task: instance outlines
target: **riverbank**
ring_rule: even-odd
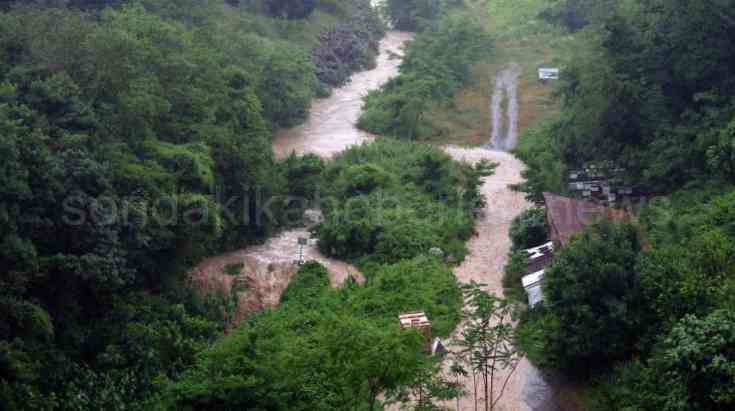
[[[255,246],[208,258],[203,261],[189,272],[189,280],[196,288],[209,291],[218,291],[230,294],[238,284],[244,284],[241,290],[235,289],[237,305],[234,323],[261,309],[277,305],[281,295],[298,269],[294,263],[300,256],[307,260],[315,260],[324,265],[330,273],[330,286],[339,287],[350,274],[359,281],[363,278],[358,269],[346,263],[326,257],[319,252],[307,228],[296,228],[282,231],[261,246]],[[403,43],[413,38],[411,33],[391,31],[380,41],[379,53],[375,68],[354,74],[349,83],[334,90],[330,97],[314,100],[308,120],[300,126],[281,130],[274,139],[273,148],[276,157],[283,158],[294,152],[298,154],[313,153],[325,158],[330,158],[351,145],[370,141],[375,137],[357,129],[354,125],[359,115],[363,97],[369,90],[376,89],[397,73],[401,58],[392,57],[400,54]],[[226,272],[226,266],[238,266],[239,272],[232,274]],[[299,238],[310,239],[302,250],[298,243]]]

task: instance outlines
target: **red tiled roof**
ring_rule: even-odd
[[[606,207],[602,205],[588,201],[565,197],[549,193],[544,193],[549,223],[554,239],[564,244],[568,242],[572,235],[583,231],[585,226],[601,215],[605,215],[614,220],[622,220],[628,218],[628,214],[623,210]]]

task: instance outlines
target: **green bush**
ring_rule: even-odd
[[[195,366],[188,369],[178,381],[166,383],[163,395],[157,405],[164,409],[181,409],[187,407],[195,409],[257,409],[343,410],[358,405],[367,409],[380,393],[406,389],[414,382],[416,375],[433,366],[433,360],[422,351],[427,342],[417,331],[400,330],[397,319],[399,313],[412,310],[425,310],[431,319],[435,335],[448,335],[459,322],[462,303],[461,291],[451,270],[439,260],[427,256],[379,268],[364,286],[353,284],[341,289],[329,289],[325,268],[314,262],[307,263],[299,272],[282,297],[282,305],[252,316],[231,333],[201,354]]]
[[[449,100],[470,79],[470,67],[492,51],[493,43],[482,27],[467,18],[454,16],[445,16],[430,25],[416,36],[415,40],[408,45],[400,69],[400,74],[389,81],[380,89],[369,92],[364,101],[363,111],[358,121],[358,127],[380,135],[413,139],[420,138],[430,126],[423,117],[432,104],[440,104]]]
[[[315,8],[317,4],[318,0],[263,0],[265,8],[268,14],[275,17],[282,17],[290,19],[300,19],[308,17]]]
[[[396,318],[401,312],[424,311],[430,319],[434,335],[444,337],[450,335],[459,322],[462,305],[462,294],[456,278],[450,268],[434,257],[423,256],[380,267],[370,278],[366,287],[357,291],[351,299],[351,303],[358,312],[368,315],[384,315],[390,318]]]
[[[542,123],[527,130],[521,137],[512,151],[515,156],[524,162],[526,167],[522,172],[523,182],[513,186],[513,189],[526,193],[526,199],[540,206],[544,203],[543,192],[565,193],[564,182],[566,167],[563,162],[558,135],[558,126],[552,119]]]
[[[528,259],[528,254],[524,251],[516,251],[509,254],[508,260],[504,267],[504,273],[502,282],[504,290],[505,297],[522,303],[527,303],[527,296],[521,280],[526,274],[526,262]]]
[[[546,215],[546,210],[543,208],[533,208],[524,211],[512,221],[509,233],[512,243],[513,250],[523,250],[539,246],[547,242],[549,238]]]
[[[324,189],[324,222],[316,228],[320,249],[328,255],[351,259],[367,257],[378,263],[390,263],[426,254],[434,247],[440,248],[454,261],[461,261],[466,253],[464,243],[472,234],[474,208],[468,206],[459,189],[464,185],[467,194],[476,191],[474,175],[478,173],[485,175],[491,171],[455,163],[438,149],[407,142],[380,140],[372,144],[350,148],[328,165],[325,171],[325,180],[334,183]]]
[[[327,269],[320,264],[314,261],[307,261],[299,270],[290,281],[289,284],[280,297],[280,303],[283,304],[287,303],[292,304],[316,304],[319,296],[329,287],[329,275]]]
[[[442,11],[443,7],[442,0],[387,0],[385,7],[389,20],[395,29],[399,30],[414,31],[425,26],[438,17]]]
[[[315,154],[306,154],[302,156],[297,156],[294,152],[285,159],[280,164],[290,194],[305,199],[313,200],[321,190],[323,185],[322,174],[325,168],[325,161]]]
[[[517,348],[521,351],[537,366],[543,368],[554,368],[556,364],[556,360],[548,349],[550,343],[549,338],[559,326],[557,317],[552,314],[545,306],[540,306],[533,309],[522,312],[516,327],[516,342]]]
[[[659,409],[664,410],[677,409],[714,410],[731,409],[735,403],[735,377],[732,370],[735,359],[735,316],[731,310],[716,310],[705,317],[687,316],[674,325],[670,333],[659,337],[659,346],[646,363],[636,360],[628,362],[617,368],[615,372],[601,380],[597,407],[602,410],[624,409],[637,410]]]
[[[365,1],[332,3],[335,14],[328,14],[325,7],[303,20],[313,9],[315,1],[273,3],[276,19],[260,13],[255,1],[189,0],[98,1],[78,0],[66,2],[4,2],[0,16],[0,264],[0,403],[14,409],[156,409],[145,402],[159,393],[158,383],[178,374],[235,319],[235,293],[247,284],[235,285],[233,295],[191,296],[184,286],[185,273],[205,256],[262,241],[282,224],[287,195],[314,197],[321,184],[323,161],[312,157],[276,162],[270,142],[275,128],[305,120],[317,83],[311,50],[319,41],[319,33],[335,24],[351,24],[353,11]],[[350,47],[361,65],[380,34],[378,30]],[[256,221],[255,196],[271,202],[276,219]],[[352,39],[371,30],[374,22],[366,20]],[[235,265],[225,269],[234,275]]]

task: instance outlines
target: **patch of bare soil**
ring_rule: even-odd
[[[212,292],[219,291],[229,294],[235,286],[238,300],[238,309],[235,321],[240,321],[249,314],[264,308],[277,305],[282,294],[299,267],[297,263],[300,257],[305,261],[314,260],[324,265],[328,269],[331,287],[339,287],[350,275],[359,282],[364,281],[363,275],[352,265],[323,256],[316,247],[316,240],[310,238],[310,232],[305,228],[284,231],[270,239],[263,245],[255,246],[206,259],[189,274],[189,282],[198,289]],[[242,266],[236,276],[226,272],[227,265]],[[298,241],[299,237],[309,239],[301,251]]]

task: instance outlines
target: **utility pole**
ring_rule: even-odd
[[[303,249],[306,244],[307,246],[307,243],[308,239],[303,237],[299,237],[297,241],[299,246],[299,257],[297,262],[298,266],[303,265]]]

